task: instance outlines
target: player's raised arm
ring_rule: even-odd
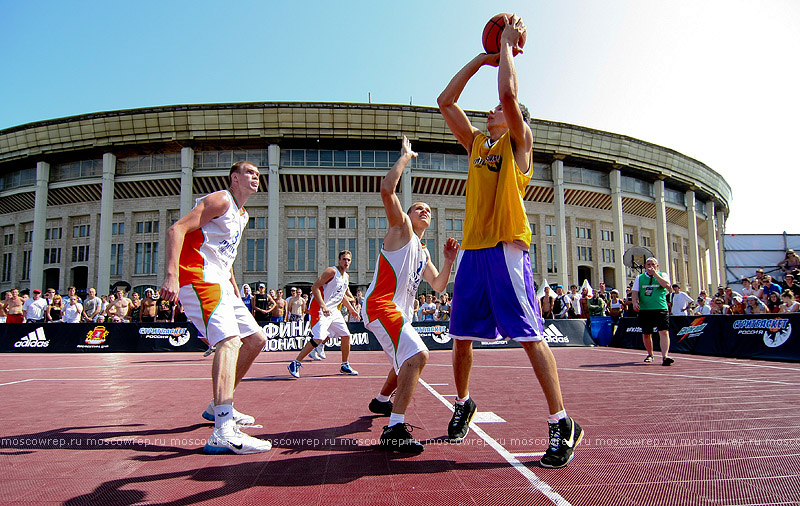
[[[521,171],[527,172],[528,168],[529,154],[533,145],[533,135],[520,110],[518,94],[518,78],[513,57],[522,51],[518,46],[520,39],[526,30],[525,26],[521,18],[513,14],[507,22],[501,36],[498,76],[498,89],[500,102],[515,148],[515,155],[519,167]],[[520,155],[527,155],[525,160],[520,160]]]
[[[229,204],[226,192],[218,192],[208,196],[200,201],[196,207],[169,228],[166,235],[166,255],[165,278],[160,291],[164,299],[173,302],[177,299],[178,293],[180,287],[178,277],[180,254],[186,234],[199,229],[215,218],[222,215],[228,208]]]
[[[381,196],[384,206],[389,228],[384,241],[384,247],[391,251],[398,249],[409,241],[413,232],[409,219],[404,211],[396,194],[396,187],[405,168],[412,159],[418,156],[411,148],[411,143],[405,135],[402,144],[400,156],[381,182]]]
[[[445,89],[436,100],[443,116],[451,132],[470,154],[474,138],[480,131],[472,125],[465,113],[457,103],[459,98],[467,83],[476,72],[484,65],[498,66],[498,55],[494,54],[481,53],[476,56],[459,71],[451,80]]]

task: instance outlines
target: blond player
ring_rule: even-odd
[[[405,214],[394,191],[404,169],[417,154],[411,150],[411,143],[404,136],[400,157],[384,178],[381,187],[381,194],[389,226],[375,269],[373,280],[366,293],[361,315],[366,326],[377,338],[393,366],[379,395],[370,404],[369,409],[377,414],[390,414],[389,423],[385,426],[380,441],[380,446],[385,449],[409,453],[421,453],[425,446],[412,438],[404,416],[429,355],[427,348],[412,325],[414,301],[419,284],[423,278],[437,291],[445,291],[458,250],[458,244],[455,239],[449,237],[444,247],[445,264],[440,274],[431,261],[430,254],[420,240],[430,224],[431,208],[423,202],[414,203]],[[388,399],[394,391],[396,396],[394,404]]]
[[[248,215],[243,206],[250,196],[258,191],[260,173],[256,165],[249,162],[238,162],[230,169],[230,188],[198,199],[193,210],[176,222],[167,232],[166,276],[159,294],[166,300],[173,301],[180,298],[187,316],[216,350],[212,367],[213,400],[202,417],[214,421],[215,427],[204,449],[207,454],[232,453],[243,454],[264,452],[271,448],[271,442],[252,437],[242,432],[240,426],[254,424],[254,417],[240,413],[233,408],[234,390],[264,346],[267,338],[241,299],[232,268],[243,231],[248,221]]]

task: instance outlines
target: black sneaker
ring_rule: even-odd
[[[454,406],[454,412],[448,427],[448,433],[449,441],[455,443],[460,442],[466,437],[469,432],[469,424],[473,418],[476,411],[476,405],[470,397],[463,405],[456,403]]]
[[[654,359],[653,355],[647,355],[647,356],[644,360],[645,363],[652,363]]]
[[[541,466],[547,468],[563,468],[572,460],[574,448],[580,443],[583,437],[584,433],[581,427],[571,418],[568,417],[555,424],[548,423],[550,444],[544,455],[540,461]]]
[[[373,398],[369,405],[369,410],[373,413],[378,414],[384,416],[390,416],[393,408],[393,404],[391,400],[383,402]]]
[[[424,446],[411,436],[412,425],[405,423],[399,423],[391,426],[384,426],[380,441],[380,447],[386,450],[407,453],[418,454],[424,451]]]
[[[674,359],[667,357],[668,358],[664,358],[662,362],[662,366],[670,366],[675,362]]]

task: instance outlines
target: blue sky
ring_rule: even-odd
[[[480,33],[487,19],[501,11],[517,12],[525,18],[529,33],[525,53],[517,58],[521,98],[535,118],[570,123],[627,135],[677,150],[710,166],[727,180],[734,191],[728,233],[800,233],[791,203],[795,202],[798,140],[799,95],[800,2],[789,0],[711,0],[695,1],[588,0],[481,2],[472,0],[452,1],[253,2],[162,1],[73,2],[0,0],[0,42],[3,54],[0,84],[0,129],[41,120],[100,111],[174,104],[264,101],[341,101],[387,103],[435,106],[437,96],[455,72],[480,50]],[[497,101],[496,74],[486,67],[470,83],[459,101],[464,108],[485,110]]]

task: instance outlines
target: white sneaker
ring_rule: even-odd
[[[319,355],[316,348],[314,348],[309,354],[308,356],[313,360],[317,361],[321,361],[322,359]]]
[[[237,411],[234,407],[232,417],[236,425],[244,426],[253,425],[255,421],[254,417]],[[212,400],[209,404],[205,411],[202,413],[202,417],[207,420],[212,422],[215,421],[214,405]]]
[[[212,434],[204,448],[204,452],[208,454],[222,454],[226,453],[245,454],[251,454],[269,451],[272,447],[271,442],[253,437],[246,434],[240,430],[234,425],[228,427],[216,428],[213,430]]]
[[[326,344],[322,343],[316,347],[315,350],[320,358],[321,359],[325,359],[327,358],[325,352],[325,345]]]

